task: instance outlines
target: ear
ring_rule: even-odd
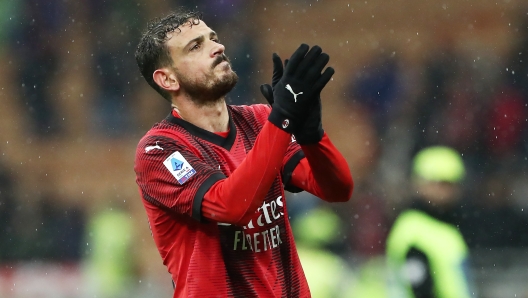
[[[166,68],[162,68],[154,71],[153,75],[153,79],[156,84],[160,86],[160,88],[161,88],[168,91],[177,91],[181,88],[180,87],[179,83],[174,73],[168,69]]]

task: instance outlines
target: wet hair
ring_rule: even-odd
[[[180,27],[185,24],[195,25],[199,24],[202,19],[202,13],[194,11],[180,11],[178,12],[173,12],[162,18],[157,18],[150,21],[147,25],[147,29],[143,34],[136,49],[135,56],[138,66],[142,75],[150,86],[170,102],[171,98],[169,93],[154,82],[153,77],[154,71],[159,68],[172,65],[172,60],[169,49],[167,46],[168,37],[169,33],[176,31],[181,31]]]

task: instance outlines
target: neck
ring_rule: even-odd
[[[184,120],[194,125],[203,129],[214,133],[219,132],[224,132],[228,130],[229,116],[224,97],[216,101],[206,104],[198,104],[191,100],[186,99],[180,100],[175,100],[172,106],[180,116]]]

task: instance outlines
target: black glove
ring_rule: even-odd
[[[303,124],[295,131],[293,133],[298,143],[302,145],[309,144],[316,144],[322,139],[324,132],[322,125],[321,100],[320,95],[322,88],[317,93],[317,98],[309,107],[306,118]],[[283,66],[281,58],[277,54],[273,53],[273,64],[274,64],[272,80],[272,85],[267,84],[261,85],[260,89],[262,94],[271,105],[274,103],[273,90],[283,75]],[[330,66],[327,70],[333,75],[334,71]],[[286,68],[289,61],[286,58],[285,63]],[[324,56],[328,54],[320,54]]]
[[[321,74],[329,60],[329,56],[323,52],[319,46],[314,46],[308,52],[309,46],[303,43],[292,55],[281,76],[274,71],[274,79],[276,83],[272,89],[273,98],[272,109],[268,120],[280,128],[290,133],[298,132],[305,120],[312,104],[319,99],[318,94],[331,78],[334,72],[333,68],[329,67]],[[278,56],[274,54],[273,59],[275,69],[279,62],[282,70],[282,62]],[[262,85],[261,90],[266,97],[264,89],[269,88]]]

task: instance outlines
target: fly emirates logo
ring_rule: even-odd
[[[275,200],[268,202],[264,202],[262,206],[257,209],[258,217],[254,217],[244,228],[244,231],[235,231],[234,237],[233,250],[251,250],[255,252],[260,252],[269,250],[278,246],[282,243],[281,236],[281,232],[279,226],[275,221],[279,220],[283,215],[284,217],[282,196],[278,196]],[[257,230],[259,232],[250,232],[253,230]],[[261,227],[266,227],[263,231]]]

